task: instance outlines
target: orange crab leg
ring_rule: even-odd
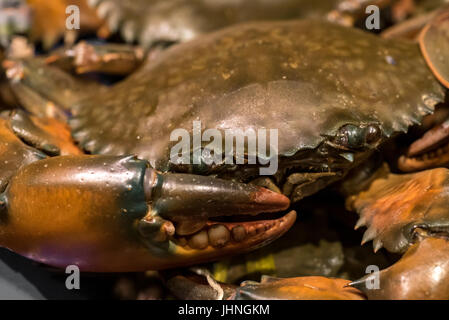
[[[357,289],[348,286],[350,281],[342,279],[330,278],[315,276],[291,278],[284,278],[262,277],[261,283],[250,281],[243,282],[240,287],[217,282],[211,284],[209,279],[183,271],[182,274],[178,273],[172,274],[169,273],[164,275],[166,285],[179,299],[196,300],[214,300],[221,295],[223,300],[361,300],[365,299],[363,293]]]
[[[257,283],[245,283],[238,289],[235,297],[236,299],[267,300],[355,300],[363,300],[364,296],[360,291],[354,288],[348,287],[349,281],[342,279],[334,279],[323,277],[299,277],[297,278],[287,278],[285,279],[267,278],[259,284]]]

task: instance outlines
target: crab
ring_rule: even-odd
[[[278,238],[292,226],[297,213],[288,210],[291,202],[296,202],[346,177],[350,171],[365,163],[385,143],[432,113],[436,104],[443,101],[445,90],[430,69],[415,43],[384,39],[369,33],[317,20],[300,20],[277,22],[256,22],[230,27],[172,47],[145,61],[139,69],[123,81],[111,87],[87,84],[57,68],[47,65],[44,58],[5,62],[12,88],[28,113],[17,111],[2,121],[2,161],[8,165],[2,172],[0,244],[34,260],[57,267],[75,264],[85,271],[112,272],[153,270],[192,265],[262,246]],[[270,156],[265,153],[269,145],[253,154],[247,145],[243,155],[233,151],[223,160],[209,163],[211,153],[189,148],[189,154],[198,156],[195,164],[172,161],[171,152],[176,145],[171,137],[174,130],[181,129],[193,135],[192,123],[200,119],[203,129],[229,130],[235,137],[240,132],[278,129],[277,157],[279,170],[267,177],[260,174]],[[257,213],[282,212],[282,217],[257,219]],[[334,289],[334,280],[319,280]],[[223,148],[213,148],[214,156],[224,152]],[[212,151],[204,141],[200,150]],[[264,159],[259,163],[250,163],[253,158]],[[244,220],[228,218],[240,214]],[[360,212],[367,206],[354,206]]]
[[[176,43],[188,41],[200,35],[238,23],[260,20],[282,20],[304,18],[321,18],[347,25],[353,25],[358,18],[364,16],[366,7],[372,4],[384,7],[390,5],[392,1],[384,0],[323,0],[311,2],[306,0],[278,0],[274,1],[246,0],[231,1],[183,0],[135,0],[131,1],[109,0],[90,0],[89,2],[92,6],[97,8],[98,15],[108,21],[109,29],[113,32],[119,30],[124,39],[128,42],[138,41],[141,46],[149,47],[162,42]]]

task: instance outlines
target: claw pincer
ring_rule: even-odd
[[[373,240],[375,251],[379,250],[383,245],[389,252],[404,253],[400,260],[378,274],[379,286],[374,287],[366,285],[372,281],[372,274],[349,284],[363,292],[370,299],[449,299],[449,293],[447,282],[449,278],[449,234],[448,230],[449,222],[447,210],[449,179],[449,169],[439,168],[406,175],[388,174],[374,181],[367,190],[362,192],[350,200],[353,209],[358,212],[362,220],[360,225],[364,225],[368,228],[363,241]]]
[[[445,300],[449,298],[449,288],[447,284],[449,277],[449,246],[448,239],[444,237],[428,237],[412,245],[398,262],[379,273],[379,284],[378,288],[372,288],[366,285],[369,275],[349,285],[360,290],[370,299],[424,300],[422,299]]]
[[[279,211],[289,207],[289,200],[282,195],[258,187],[213,178],[179,174],[162,174],[150,168],[148,162],[133,157],[113,156],[87,156],[60,156],[37,161],[23,167],[13,176],[1,197],[0,244],[34,260],[58,267],[75,264],[85,271],[113,272],[118,271],[133,271],[164,268],[213,259],[224,254],[251,248],[276,238],[289,228],[294,220],[294,213],[269,222],[246,222],[261,224],[265,227],[264,231],[242,240],[228,239],[219,243],[211,241],[211,237],[225,237],[230,234],[235,223],[215,223],[206,219],[213,217]],[[202,219],[207,222],[196,232],[187,232],[187,245],[175,235],[177,222],[187,223]],[[201,248],[194,245],[198,234],[207,235]],[[210,231],[215,224],[230,230]],[[244,229],[250,228],[243,223]]]

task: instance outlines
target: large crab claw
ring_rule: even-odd
[[[0,244],[34,260],[58,267],[76,264],[84,271],[109,272],[143,271],[192,264],[215,259],[227,254],[238,253],[261,246],[279,237],[293,224],[296,214],[292,212],[273,220],[257,220],[253,217],[241,222],[227,222],[230,216],[253,215],[264,212],[276,212],[288,209],[289,201],[285,196],[259,187],[207,177],[183,174],[162,174],[150,168],[148,162],[131,157],[103,156],[60,156],[37,161],[23,167],[12,177],[0,200]]]

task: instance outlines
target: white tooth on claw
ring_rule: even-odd
[[[374,238],[373,245],[374,251],[375,253],[380,250],[383,246],[383,244],[381,240],[377,238],[375,240]]]
[[[198,233],[192,236],[188,241],[189,246],[193,249],[205,249],[208,245],[208,235],[206,231],[204,230],[203,230]]]
[[[210,227],[208,231],[208,236],[210,244],[214,247],[222,247],[226,245],[230,240],[231,236],[229,230],[223,225],[215,225],[211,227]]]
[[[374,239],[376,236],[376,230],[373,228],[368,228],[366,232],[364,234],[362,240],[361,245],[363,245],[369,241]]]
[[[234,241],[239,242],[243,241],[246,237],[247,236],[245,228],[242,226],[237,226],[233,228],[231,232],[232,232],[232,236],[234,240]]]
[[[361,227],[366,225],[366,220],[364,216],[361,216],[359,220],[357,222],[355,226],[354,230],[358,230]]]

